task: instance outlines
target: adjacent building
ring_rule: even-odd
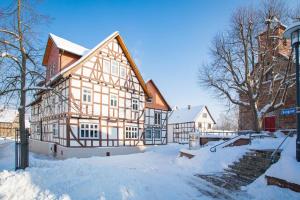
[[[278,83],[283,79],[280,76],[274,77],[274,73],[275,74],[285,73],[286,66],[289,61],[289,57],[291,49],[290,43],[289,41],[280,39],[282,36],[286,28],[283,24],[279,23],[274,27],[274,34],[276,35],[269,39],[273,49],[276,50],[269,51],[269,55],[265,56],[270,59],[277,59],[278,61],[275,67],[271,70],[269,70],[265,73],[261,94],[258,100],[258,108],[261,109],[266,105],[270,103],[272,95],[271,90],[277,91],[279,85]],[[294,108],[296,104],[296,90],[295,86],[292,87],[288,88],[287,92],[284,106],[280,109],[272,112],[267,113],[262,122],[262,126],[263,130],[269,131],[273,132],[278,129],[292,129],[296,128],[296,115],[282,115],[282,109]],[[252,121],[253,117],[252,112],[245,108],[240,106],[239,111],[239,130],[252,130],[254,129]],[[266,32],[262,32],[257,37],[259,44],[260,48],[264,48],[267,42]],[[294,66],[289,73],[289,77],[295,75],[295,71]],[[240,95],[240,99],[246,100],[247,96]],[[269,62],[267,61],[263,61],[259,57],[258,62]],[[256,69],[252,72],[255,73]],[[275,78],[275,81],[272,79]]]
[[[168,122],[168,115],[171,110],[170,106],[169,105],[165,99],[156,85],[153,81],[154,80],[149,80],[146,84],[148,92],[150,93],[151,97],[150,99],[146,101],[145,110],[145,133],[144,144],[167,144],[168,140],[167,136]]]
[[[189,140],[189,133],[198,132],[209,132],[213,130],[213,127],[216,123],[214,119],[208,109],[207,106],[202,105],[198,106],[190,106],[190,105],[185,108],[179,108],[175,107],[171,113],[169,118],[168,131],[168,141],[170,142],[181,143],[187,143]]]

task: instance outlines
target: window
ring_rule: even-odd
[[[161,113],[159,113],[155,112],[154,115],[154,124],[156,125],[160,125],[161,123]]]
[[[202,123],[200,122],[198,122],[198,128],[202,128]]]
[[[147,98],[146,101],[148,103],[152,103],[152,98]]]
[[[175,128],[178,129],[179,129],[179,124],[175,124]]]
[[[110,106],[113,107],[117,107],[118,103],[117,105],[117,96],[115,95],[111,95],[110,98]]]
[[[203,113],[202,116],[203,118],[207,118],[207,113]]]
[[[82,123],[80,126],[80,137],[83,138],[98,138],[98,125],[96,124],[92,124]]]
[[[155,129],[154,132],[154,138],[157,139],[161,139],[161,130],[159,129]]]
[[[40,134],[41,132],[41,126],[39,122],[37,125],[36,123],[36,130],[37,134]]]
[[[109,75],[110,71],[110,62],[106,60],[103,60],[103,72],[108,73]]]
[[[125,138],[128,139],[137,139],[138,137],[138,128],[136,127],[132,127],[128,126],[127,128],[126,126]]]
[[[126,78],[126,67],[124,66],[120,66],[120,77],[122,78]]]
[[[212,124],[208,123],[208,129],[211,129],[211,125]]]
[[[152,130],[150,129],[146,129],[145,134],[145,138],[148,139],[152,139]]]
[[[132,99],[132,108],[134,111],[138,111],[138,99]]]
[[[119,68],[118,70],[119,66],[119,63],[117,61],[113,60],[111,62],[111,74],[117,76],[119,75]]]
[[[87,103],[91,103],[91,90],[89,89],[83,89],[83,95],[82,96],[83,102]]]
[[[274,71],[270,70],[265,74],[265,81],[272,80],[273,76],[273,72]]]
[[[53,137],[54,136],[58,136],[58,127],[56,123],[52,124]]]

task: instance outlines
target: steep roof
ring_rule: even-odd
[[[169,118],[169,122],[170,124],[179,123],[192,122],[196,121],[197,118],[200,113],[206,108],[210,116],[214,122],[215,124],[215,121],[211,115],[209,111],[205,105],[200,105],[198,106],[191,106],[189,110],[186,106],[186,108],[182,108],[174,110],[172,112]]]
[[[15,120],[18,114],[18,111],[17,110],[9,109],[2,109],[4,110],[0,110],[0,122],[5,123],[13,123]]]
[[[155,94],[156,92],[160,98],[163,102],[165,106],[166,106],[168,111],[169,111],[173,110],[171,108],[158,88],[152,79],[150,80],[148,80],[146,84],[148,90],[151,94],[152,98],[154,94],[151,93],[151,88],[150,88],[152,85],[155,90]],[[153,104],[153,100],[152,103],[147,103],[146,101],[146,108],[149,104]]]
[[[69,52],[77,55],[82,56],[86,54],[86,53],[90,50],[78,44],[74,43],[70,41],[55,35],[51,33],[49,35],[50,39],[51,38],[58,48]]]
[[[95,54],[97,50],[106,44],[113,39],[116,39],[119,43],[124,53],[133,69],[134,72],[145,93],[148,97],[152,97],[151,96],[147,90],[145,82],[142,77],[141,74],[131,56],[123,40],[118,31],[116,31],[110,35],[105,39],[98,44],[92,49],[88,51],[79,59],[75,62],[69,66],[65,68],[50,79],[46,84],[48,85],[62,77],[66,77],[71,74],[71,70],[76,69],[76,67],[80,67],[81,65],[80,64],[86,60],[90,58]]]

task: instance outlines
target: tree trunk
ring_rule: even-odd
[[[22,60],[21,67],[22,65],[21,72],[21,84],[20,97],[19,116],[19,124],[20,134],[21,152],[20,159],[20,164],[19,169],[24,169],[29,166],[28,165],[29,156],[28,141],[28,136],[26,131],[25,122],[25,115],[26,109],[25,111],[26,101],[26,63],[27,57],[23,44],[23,37],[21,25],[21,0],[18,0],[18,23],[19,43],[22,56]]]
[[[260,118],[259,120],[258,114],[256,110],[255,104],[251,104],[250,103],[253,117],[252,127],[254,131],[259,132],[261,129],[260,122]],[[251,120],[250,118],[249,120]]]

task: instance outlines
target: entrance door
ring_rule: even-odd
[[[274,116],[270,116],[272,117],[265,117],[264,120],[264,127],[265,131],[267,131],[274,132],[276,129],[276,117]]]

